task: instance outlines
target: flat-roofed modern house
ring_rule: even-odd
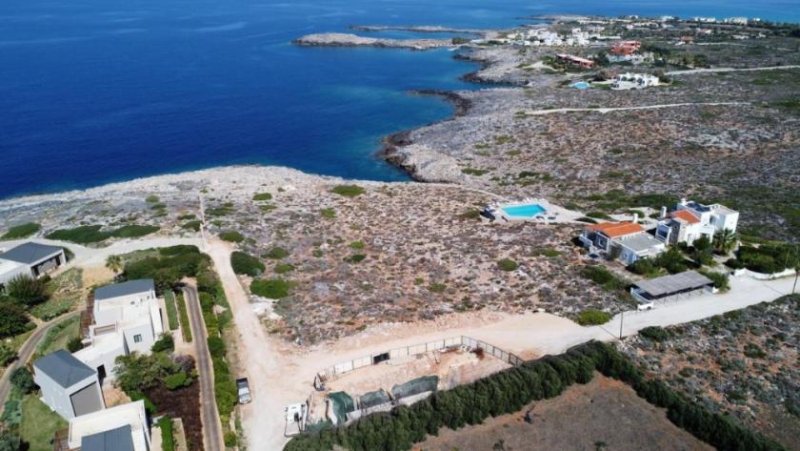
[[[53,410],[64,418],[69,419],[101,410],[106,408],[96,370],[76,358],[65,350],[59,350],[37,360],[33,363],[34,373],[34,380],[41,390],[41,400]]]
[[[42,276],[58,268],[66,263],[66,256],[63,248],[56,246],[52,246],[31,242],[26,242],[0,254],[0,288],[14,278],[22,275],[37,278]]]
[[[714,291],[714,282],[707,277],[695,271],[687,271],[680,273],[642,281],[634,284],[630,291],[632,295],[640,304],[645,303],[653,303],[657,301],[663,301],[691,295]]]
[[[682,199],[673,211],[669,212],[659,223],[656,230],[656,237],[668,244],[684,243],[690,245],[703,236],[713,239],[716,234],[726,230],[736,232],[740,213],[720,204],[705,205],[694,201],[689,201]]]
[[[75,353],[75,357],[97,370],[102,380],[112,375],[116,357],[136,352],[147,354],[155,342],[164,331],[160,302],[156,295],[155,286],[153,279],[140,279],[101,287],[95,290],[91,310],[87,334],[84,341],[87,346]]]
[[[120,405],[101,411],[70,419],[67,445],[65,449],[85,451],[147,451],[151,449],[151,438],[144,404],[142,400]]]
[[[628,266],[641,258],[655,257],[666,249],[665,244],[648,233],[639,223],[627,222],[611,223],[607,222],[587,226],[579,238],[583,245],[591,251],[597,252],[611,259],[618,259]]]

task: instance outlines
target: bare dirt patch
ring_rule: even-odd
[[[429,451],[439,450],[444,451],[480,449],[485,450],[594,450],[599,449],[628,450],[708,450],[713,449],[671,423],[663,410],[656,408],[637,396],[633,390],[622,382],[596,375],[592,381],[585,385],[574,385],[557,398],[532,403],[520,412],[490,419],[480,425],[466,427],[457,431],[441,430],[438,437],[432,437],[418,445],[413,449]],[[530,424],[523,419],[528,411],[533,420]]]

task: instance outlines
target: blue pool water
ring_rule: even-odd
[[[439,99],[406,95],[410,89],[475,89],[458,78],[478,66],[453,59],[450,51],[412,52],[403,50],[298,48],[290,40],[311,32],[348,31],[349,25],[438,25],[466,28],[507,27],[524,23],[523,16],[552,13],[749,16],[797,22],[800,11],[795,0],[675,0],[623,0],[599,3],[587,0],[499,0],[441,0],[434,2],[419,0],[184,0],[2,0],[0,8],[0,197],[91,186],[141,176],[238,163],[284,164],[309,172],[386,181],[407,179],[405,175],[374,156],[383,135],[443,119],[452,114],[452,107]],[[408,37],[411,33],[392,31],[385,36]]]
[[[500,207],[506,215],[512,218],[532,218],[538,215],[542,214],[546,212],[545,208],[538,204],[529,204],[525,205],[518,205],[506,206]]]
[[[573,87],[580,90],[585,90],[590,88],[590,84],[586,82],[580,81],[582,82],[577,82],[571,85]]]

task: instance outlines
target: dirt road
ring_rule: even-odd
[[[751,104],[748,102],[703,102],[699,103],[682,103],[623,107],[603,108],[605,107],[593,108],[564,108],[552,109],[530,110],[524,112],[526,116],[536,116],[577,112],[594,112],[602,114],[613,112],[643,110],[653,110],[684,107],[695,106],[746,106]]]
[[[195,286],[186,286],[183,291],[189,312],[190,321],[197,355],[197,369],[199,374],[201,415],[203,426],[204,447],[205,451],[217,451],[224,450],[223,434],[215,398],[214,383],[214,372],[207,341],[207,336],[197,290]]]
[[[739,72],[751,72],[762,71],[783,70],[800,69],[800,65],[787,65],[785,66],[773,66],[749,68],[706,68],[672,71],[666,72],[666,75],[671,76],[677,76],[691,74],[714,73]]]

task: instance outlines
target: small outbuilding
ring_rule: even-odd
[[[652,303],[655,301],[661,301],[703,292],[713,292],[714,283],[711,279],[695,271],[687,271],[682,273],[651,279],[636,283],[631,289],[631,293],[636,300],[641,303]]]
[[[37,360],[33,363],[34,373],[34,380],[41,390],[41,400],[54,411],[67,420],[104,409],[105,405],[98,377],[97,371],[79,360],[65,350],[59,350]]]
[[[32,278],[38,278],[58,268],[66,263],[66,256],[63,248],[56,246],[45,245],[33,242],[27,242],[0,254],[0,286],[4,285],[14,278],[20,276],[28,276]]]

